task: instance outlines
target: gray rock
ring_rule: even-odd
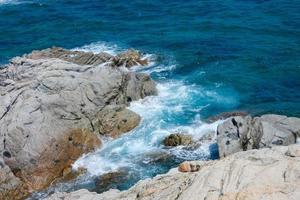
[[[28,195],[27,186],[18,178],[14,175],[9,167],[5,164],[4,160],[0,157],[0,199],[3,200],[8,200],[12,198],[10,197],[14,197],[14,199],[20,199]]]
[[[63,169],[69,165],[82,154],[97,148],[101,143],[96,135],[94,120],[96,119],[100,111],[104,110],[109,105],[127,105],[129,101],[156,94],[155,84],[148,75],[135,73],[122,68],[111,68],[110,63],[97,65],[108,60],[98,58],[93,61],[86,58],[90,53],[75,52],[73,57],[69,51],[61,49],[48,49],[43,51],[34,52],[23,57],[14,58],[9,65],[0,70],[0,152],[6,164],[14,171],[19,171],[18,176],[25,180],[30,190],[41,189],[62,173]],[[127,110],[123,112],[125,117],[139,118]],[[34,169],[39,170],[38,174]]]
[[[120,134],[125,133],[131,130],[136,127],[139,123],[141,119],[141,117],[137,114],[132,111],[125,108],[125,106],[106,106],[105,108],[100,111],[99,111],[97,116],[93,122],[95,130],[101,134],[107,136],[115,138],[119,136]]]
[[[81,65],[97,65],[105,63],[110,61],[110,66],[115,67],[122,67],[130,68],[137,65],[144,66],[148,64],[148,60],[142,58],[142,54],[138,51],[133,49],[130,49],[115,56],[111,55],[107,53],[103,52],[97,54],[91,53],[93,52],[73,51],[68,50],[58,47],[50,48],[38,51],[34,51],[26,56],[26,58],[33,59],[56,58]]]
[[[300,131],[300,127],[298,125],[300,119],[296,118],[289,118],[285,116],[273,115],[265,115],[253,118],[249,116],[243,117],[240,116],[236,117],[232,117],[226,120],[225,122],[218,126],[217,135],[217,141],[219,149],[219,156],[222,157],[228,156],[230,154],[235,153],[239,151],[244,151],[252,149],[257,149],[265,147],[270,147],[274,145],[287,145],[296,143],[297,135]]]

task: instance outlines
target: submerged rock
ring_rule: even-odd
[[[243,116],[232,117],[228,119],[223,123],[218,126],[217,135],[217,141],[219,149],[219,156],[224,157],[236,152],[267,147],[270,147],[274,145],[287,145],[296,143],[297,137],[300,136],[300,118],[289,118],[285,116],[275,115],[262,115],[264,116],[252,118],[251,116],[241,117]]]
[[[184,145],[188,145],[192,144],[193,140],[191,136],[189,135],[182,134],[178,133],[174,134],[172,134],[166,137],[163,142],[165,146],[175,146]]]
[[[299,182],[300,172],[300,145],[295,145],[291,146],[279,146],[275,147],[236,153],[223,159],[214,161],[194,161],[193,163],[202,167],[198,171],[193,173],[182,173],[175,169],[164,175],[160,175],[153,178],[140,181],[130,189],[126,191],[111,190],[101,194],[92,193],[85,190],[81,190],[69,193],[55,193],[46,200],[52,200],[67,199],[72,200],[78,199],[125,200],[125,199],[136,200],[140,199],[147,200],[172,199],[189,200],[197,200],[201,199],[212,200],[220,200],[243,199],[251,200],[264,199],[285,200],[300,199],[300,186]]]
[[[107,61],[108,55],[101,54],[101,59],[98,53],[94,59],[87,60],[88,53],[80,52],[73,52],[56,48],[34,52],[26,56],[14,58],[9,65],[0,70],[0,151],[5,163],[17,178],[27,186],[29,192],[45,188],[52,182],[63,175],[63,170],[70,166],[73,162],[83,154],[94,150],[100,146],[101,142],[97,133],[95,119],[110,105],[127,105],[130,101],[156,94],[155,84],[148,75],[131,72],[120,68],[113,68],[108,64],[98,65],[98,63]],[[116,114],[119,118],[113,127],[113,135],[119,134],[123,131],[128,131],[138,124],[139,118],[136,114],[124,109]],[[127,123],[121,125],[128,116]]]

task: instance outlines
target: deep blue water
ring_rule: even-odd
[[[174,1],[160,0],[127,1],[117,0],[57,0],[23,1],[11,0],[9,4],[0,4],[0,61],[4,63],[14,56],[29,52],[34,49],[40,49],[56,45],[68,48],[72,48],[99,41],[104,41],[124,47],[131,47],[159,55],[162,63],[171,60],[177,64],[176,70],[163,76],[182,79],[189,83],[214,88],[217,83],[220,91],[236,97],[238,103],[228,108],[218,104],[204,111],[203,116],[226,110],[237,109],[247,110],[254,113],[273,112],[299,116],[300,110],[300,0],[216,0],[208,1],[202,0]]]
[[[127,140],[140,139],[150,147],[159,147],[158,141],[165,134],[160,133],[157,140],[155,130],[169,130],[181,127],[193,127],[192,132],[198,132],[197,123],[210,116],[224,111],[239,110],[247,111],[253,114],[272,113],[300,116],[300,0],[172,0],[133,0],[129,1],[121,0],[71,0],[4,1],[0,1],[0,63],[7,63],[10,58],[29,52],[35,49],[41,49],[53,46],[60,46],[71,49],[76,47],[80,47],[93,43],[87,48],[96,48],[104,44],[116,51],[121,49],[134,48],[150,54],[155,55],[155,65],[146,70],[160,84],[161,96],[153,101],[162,107],[154,109],[152,103],[153,113],[152,118],[144,119],[155,123],[151,125],[142,124],[138,131],[137,137],[127,136],[110,145],[100,153],[103,159],[118,159],[118,155],[128,156],[128,160],[135,154],[133,150],[129,150],[124,147],[121,152],[113,155],[109,154],[115,147]],[[139,176],[135,176],[136,180],[167,171],[161,164],[152,170],[142,165],[138,165]],[[133,104],[133,108],[143,116],[143,112],[149,108]],[[150,133],[150,138],[146,139]]]

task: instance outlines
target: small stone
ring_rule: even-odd
[[[192,171],[190,163],[186,162],[184,162],[180,164],[178,168],[179,171],[182,172],[191,172]]]
[[[67,168],[63,169],[63,175],[64,177],[68,175],[72,172],[72,168],[70,167],[65,167]]]

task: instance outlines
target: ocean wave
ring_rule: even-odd
[[[17,2],[16,1],[8,0],[0,0],[0,5],[3,4],[8,4],[13,2]]]
[[[107,42],[99,41],[100,42],[95,42],[87,45],[81,46],[83,47],[77,47],[70,50],[79,51],[90,52],[97,53],[104,52],[108,53],[112,55],[115,55],[119,53],[122,49],[115,44],[111,44]]]
[[[33,1],[27,1],[13,0],[0,0],[0,5],[17,5],[27,3],[33,3]]]

